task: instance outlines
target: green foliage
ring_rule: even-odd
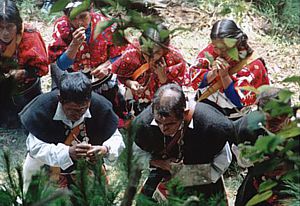
[[[283,80],[283,82],[294,83],[296,83],[300,88],[300,76],[291,76],[293,77],[289,77]]]
[[[22,174],[22,167],[18,166],[13,170],[11,167],[10,153],[8,151],[4,151],[3,156],[4,163],[6,176],[5,179],[5,183],[0,185],[0,205],[10,205],[8,206],[15,205],[26,206],[30,205],[39,206],[46,204],[56,206],[54,205],[60,206],[66,204],[68,200],[64,198],[68,195],[68,191],[56,190],[47,182],[48,180],[43,172],[39,173],[34,176],[34,181],[31,182],[28,191],[25,196],[23,189],[23,182],[24,182]]]
[[[287,32],[296,33],[298,33],[300,29],[300,24],[299,26],[300,18],[300,2],[297,0],[259,0],[254,2],[254,3],[258,9],[263,15],[267,16],[270,21],[271,21],[272,29],[272,34],[275,34],[286,35]]]
[[[53,13],[56,12],[63,11],[67,4],[71,2],[71,0],[60,0],[56,1],[56,3],[51,7],[51,11],[49,12]]]
[[[244,1],[242,0],[236,0],[238,1],[232,0],[221,0],[223,1],[215,0],[189,0],[187,1],[191,3],[195,6],[199,7],[200,9],[205,11],[211,14],[222,16],[233,16],[238,20],[236,21],[241,22],[243,20],[243,16],[246,14],[249,9],[250,5]]]
[[[81,4],[75,8],[72,9],[70,13],[70,17],[71,21],[73,18],[74,20],[76,16],[82,12],[88,10],[90,7],[90,2],[91,4],[90,0],[85,0],[81,3],[83,4]]]
[[[269,190],[267,191],[266,191],[262,193],[260,193],[251,198],[247,203],[246,206],[252,206],[257,205],[257,204],[266,200],[270,198],[273,194],[274,193],[270,190]]]
[[[272,180],[268,180],[259,185],[259,191],[258,189],[259,193],[261,193],[267,191],[271,189],[277,185],[278,185],[278,183]]]
[[[227,51],[228,56],[234,60],[237,61],[239,61],[239,56],[237,47],[234,47],[232,48]]]
[[[282,172],[276,177],[276,181],[266,175],[266,179],[259,185],[258,193],[250,199],[247,205],[255,205],[268,199],[272,196],[274,191],[278,192],[282,192],[280,188],[284,188],[286,181],[299,181],[299,171],[300,161],[298,148],[299,148],[300,127],[298,127],[300,120],[298,119],[285,127],[275,134],[272,133],[262,126],[260,127],[265,129],[268,135],[262,136],[257,139],[254,145],[248,145],[246,144],[242,145],[242,155],[253,162],[254,167],[251,171],[251,175],[255,177],[260,177],[268,173],[271,173],[277,170]],[[274,98],[269,101],[263,109],[266,112],[274,116],[283,115],[292,116],[292,109],[289,104],[292,94],[289,90],[281,90],[278,95],[278,98]],[[262,122],[257,118],[257,114],[249,117],[250,122],[255,125],[255,121]],[[270,88],[267,87],[257,89],[257,92],[266,91]],[[281,169],[282,165],[289,165],[290,169]],[[300,198],[298,194],[296,198]]]
[[[289,199],[281,201],[283,205],[295,206],[299,206],[300,204],[300,183],[298,178],[298,181],[292,182],[294,181],[285,181],[285,183],[286,189],[282,191],[283,194],[287,194],[287,195],[291,196]]]

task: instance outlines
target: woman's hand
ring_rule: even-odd
[[[223,78],[229,75],[229,70],[230,66],[228,62],[224,59],[220,57],[217,57],[213,64],[213,69],[216,69],[220,78]]]
[[[144,87],[140,85],[137,81],[131,80],[127,80],[125,84],[126,84],[127,87],[131,89],[132,93],[139,95],[140,94],[144,91]]]
[[[66,52],[67,52],[67,56],[71,59],[75,59],[76,57],[77,52],[83,41],[85,41],[86,37],[85,33],[85,29],[84,27],[80,27],[74,31],[72,35],[73,35],[73,38]]]
[[[166,83],[167,79],[166,72],[165,74],[165,70],[167,66],[167,65],[163,57],[162,60],[157,62],[155,66],[154,67],[154,71],[158,76],[159,80],[162,84]]]
[[[13,77],[17,82],[25,82],[26,74],[26,73],[25,69],[14,69],[9,71],[9,75]]]
[[[82,42],[86,40],[85,29],[84,27],[80,27],[74,31],[72,35],[73,35],[73,39],[71,43],[72,44],[78,46],[79,46],[83,43]]]
[[[97,78],[101,80],[102,79],[109,75],[111,72],[111,64],[109,60],[104,63],[98,66],[96,69],[92,70],[91,75],[92,75]]]

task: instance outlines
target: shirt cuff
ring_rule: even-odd
[[[65,51],[58,59],[57,62],[56,61],[58,67],[62,70],[66,70],[74,63],[74,59],[69,58],[66,53]]]
[[[208,86],[207,76],[208,72],[207,71],[204,75],[203,80],[202,79],[200,86],[199,84],[199,88],[203,88],[207,86]]]
[[[57,152],[56,150],[58,161],[58,163],[61,169],[65,170],[69,167],[73,165],[73,162],[69,154],[69,146],[66,145],[61,143],[58,143],[57,148]]]
[[[103,143],[103,146],[105,146],[108,148],[108,152],[107,155],[104,156],[104,161],[106,164],[110,164],[116,160],[125,147],[125,145],[123,141],[123,138],[121,134],[117,129],[113,135],[107,140]]]
[[[242,108],[243,106],[242,104],[239,96],[235,90],[234,86],[234,82],[231,82],[229,86],[224,90],[224,92],[227,98],[229,98],[232,103],[238,108]]]

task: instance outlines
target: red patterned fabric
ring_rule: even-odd
[[[138,46],[129,45],[122,56],[116,61],[112,65],[112,72],[118,75],[119,81],[125,84],[126,80],[131,79],[134,72],[141,66],[147,62],[143,57]],[[188,74],[186,70],[186,65],[184,60],[182,56],[177,49],[169,46],[169,51],[163,55],[165,61],[167,66],[165,70],[168,79],[165,84],[170,83],[176,83],[183,86],[188,84],[189,82]],[[133,96],[135,100],[144,99],[151,100],[156,90],[163,84],[159,82],[158,75],[152,71],[151,68],[138,77],[137,81],[146,88],[143,94]]]
[[[256,97],[255,93],[239,89],[238,87],[251,86],[257,88],[261,86],[270,84],[269,78],[268,76],[266,67],[260,59],[256,59],[249,64],[242,68],[242,70],[235,74],[231,76],[234,83],[234,87],[241,100],[242,104],[245,106],[247,106],[255,103]],[[196,66],[192,66],[190,69],[190,75],[192,80],[190,85],[196,90],[201,83],[203,79],[205,73],[207,73],[210,69],[210,63],[209,59],[215,59],[219,56],[214,50],[213,44],[209,44],[207,47],[198,54],[196,62]],[[233,67],[239,62],[236,61],[229,61],[230,66]]]
[[[18,57],[18,62],[20,69],[24,69],[26,68],[28,70],[32,69],[36,69],[35,72],[37,76],[43,76],[47,74],[48,72],[48,60],[45,43],[44,42],[40,34],[40,33],[35,30],[31,29],[26,29],[26,27],[22,38],[22,40],[18,47],[17,55]]]
[[[96,39],[93,38],[96,24],[99,22],[108,20],[108,18],[101,14],[95,13],[91,13],[91,33],[88,45],[86,41],[84,41],[77,52],[74,64],[72,66],[73,70],[76,71],[87,68],[94,68],[103,63],[109,59],[121,55],[122,51],[127,47],[124,46],[117,46],[113,45],[112,38],[112,34],[114,30],[114,26],[109,27],[96,37]],[[54,24],[54,30],[52,35],[53,39],[48,48],[50,62],[55,62],[60,55],[64,53],[67,49],[72,40],[72,34],[76,29],[72,26],[70,21],[67,16],[61,16]]]
[[[48,72],[48,61],[46,49],[45,44],[39,32],[32,28],[28,25],[24,24],[24,30],[21,41],[17,47],[15,52],[12,58],[16,61],[18,65],[18,69],[25,69],[29,73],[34,76],[45,76]],[[1,53],[6,50],[6,45],[3,43],[1,43],[0,48]],[[31,76],[24,80],[23,82],[28,83],[35,78]],[[5,68],[7,71],[15,68]]]

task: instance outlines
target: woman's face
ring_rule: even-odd
[[[232,48],[236,46],[236,45],[230,47],[226,45],[226,42],[225,44],[224,39],[214,39],[213,38],[212,43],[214,47],[214,51],[221,57],[226,59],[229,58],[230,58],[228,54],[228,51]]]
[[[82,12],[75,17],[75,19],[71,20],[71,23],[76,29],[80,27],[88,28],[89,25],[91,21],[91,18],[90,11],[84,11]]]
[[[144,57],[148,64],[149,63],[150,65],[154,65],[155,63],[156,62],[163,56],[164,52],[163,48],[159,46],[154,46],[151,53],[149,54],[146,52],[142,51]]]
[[[5,21],[1,21],[0,24],[0,40],[4,42],[5,43],[9,43],[14,39],[17,34],[17,25],[14,23],[10,23]]]

